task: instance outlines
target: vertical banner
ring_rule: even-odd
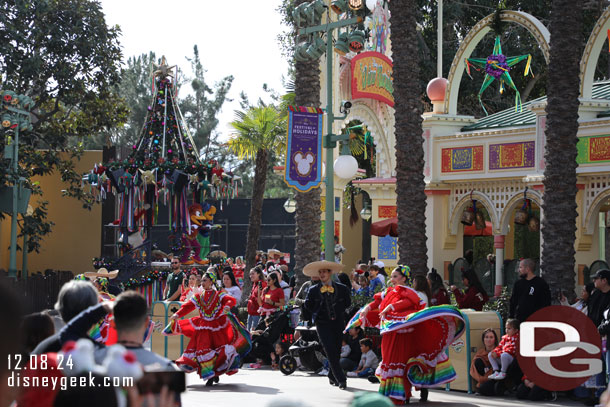
[[[321,173],[323,116],[323,112],[320,108],[290,106],[288,125],[286,160],[284,180],[287,185],[301,192],[306,192],[319,186],[322,182]]]

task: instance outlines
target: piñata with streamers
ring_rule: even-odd
[[[471,67],[478,71],[485,70],[485,77],[483,83],[479,91],[478,96],[479,101],[486,115],[488,114],[481,99],[483,92],[497,79],[500,83],[500,93],[504,93],[505,83],[516,92],[515,101],[515,111],[522,111],[522,106],[520,94],[510,75],[510,71],[513,66],[522,61],[527,59],[524,75],[525,77],[529,73],[534,74],[531,70],[531,54],[511,57],[506,57],[502,52],[500,36],[496,36],[493,51],[486,59],[480,58],[469,58],[465,59],[466,71],[471,78]]]

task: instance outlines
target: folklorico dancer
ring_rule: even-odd
[[[108,288],[109,284],[109,280],[117,277],[119,270],[109,271],[105,268],[101,268],[95,272],[85,272],[84,275],[79,275],[74,278],[80,280],[92,279],[95,286],[98,292],[100,302],[115,300],[115,296],[109,293]],[[94,340],[107,346],[115,344],[117,340],[117,334],[112,313],[108,313],[97,325],[96,323],[89,332],[89,334]]]
[[[351,300],[349,288],[342,284],[333,282],[331,278],[332,274],[342,269],[342,265],[334,262],[324,261],[318,261],[306,265],[303,270],[304,274],[310,277],[320,277],[320,283],[310,287],[304,305],[305,310],[310,313],[315,324],[318,336],[322,344],[329,362],[330,367],[328,376],[330,384],[346,390],[346,377],[340,364],[340,355],[343,337],[342,328],[345,324],[345,311],[351,304]]]
[[[348,324],[346,330],[356,326],[379,326],[382,337],[381,347],[382,353],[382,362],[376,370],[376,375],[380,382],[379,393],[389,397],[397,405],[408,403],[411,396],[411,386],[422,389],[421,401],[427,400],[427,388],[434,387],[455,380],[456,374],[445,352],[449,345],[464,333],[464,318],[458,309],[452,306],[444,305],[426,308],[416,291],[411,288],[411,275],[409,267],[400,265],[391,272],[391,282],[393,286],[374,295],[374,301],[361,309]]]
[[[202,379],[207,380],[206,386],[210,386],[219,381],[219,376],[223,374],[231,375],[237,373],[241,358],[251,350],[251,337],[241,322],[229,310],[236,304],[236,300],[225,292],[217,291],[215,287],[216,277],[215,272],[206,272],[202,279],[203,293],[197,293],[174,314],[170,317],[171,322],[164,330],[164,335],[176,335],[181,334],[190,338],[188,345],[181,357],[174,362],[185,371],[191,372],[196,370]],[[201,316],[178,320],[196,308]]]

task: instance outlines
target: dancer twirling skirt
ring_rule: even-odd
[[[171,322],[163,332],[167,335],[182,334],[190,338],[188,345],[181,357],[176,360],[176,364],[188,371],[197,371],[203,380],[207,380],[207,386],[218,382],[218,376],[224,374],[231,375],[237,373],[241,358],[251,350],[251,337],[241,322],[229,311],[236,303],[236,299],[225,292],[220,292],[215,289],[216,278],[214,273],[206,273],[202,280],[203,292],[196,294],[177,311],[171,318]],[[184,320],[179,319],[195,309],[199,310],[200,316]]]
[[[394,286],[374,295],[374,301],[361,309],[348,324],[347,329],[357,326],[378,326],[382,335],[382,362],[376,370],[376,375],[380,381],[379,392],[391,398],[395,405],[408,403],[411,396],[411,386],[424,389],[421,398],[427,398],[427,389],[455,380],[456,374],[445,352],[448,346],[464,332],[464,319],[459,310],[454,307],[445,305],[426,308],[415,290],[411,288],[411,274],[408,266],[398,266],[391,274],[391,281]]]

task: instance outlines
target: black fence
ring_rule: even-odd
[[[31,313],[53,308],[56,301],[59,291],[63,284],[73,279],[74,275],[69,271],[61,271],[47,270],[43,273],[38,273],[30,275],[27,279],[19,278],[18,279],[8,278],[5,273],[0,273],[0,279],[11,287],[16,292],[22,296],[23,305],[25,312]]]

